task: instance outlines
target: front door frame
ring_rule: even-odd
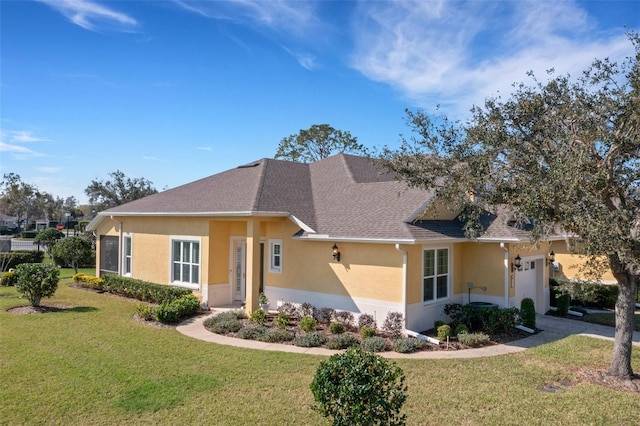
[[[229,262],[231,293],[232,301],[240,301],[244,302],[246,298],[246,250],[247,248],[246,237],[242,236],[232,236],[230,239],[230,257]]]

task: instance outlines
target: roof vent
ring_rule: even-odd
[[[256,167],[260,165],[260,162],[255,162],[257,163],[251,163],[244,165],[238,166],[237,169],[251,168]]]

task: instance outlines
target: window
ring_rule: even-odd
[[[102,275],[108,273],[118,273],[119,239],[117,236],[110,236],[102,235],[100,238],[100,274]]]
[[[194,289],[199,289],[200,277],[200,245],[199,241],[173,239],[172,242],[171,282],[174,284]]]
[[[123,240],[123,269],[122,273],[126,276],[130,276],[132,267],[132,239],[131,235],[124,235]]]
[[[444,248],[440,249],[427,249],[423,250],[423,302],[429,302],[441,299],[449,298],[449,249]]]
[[[269,270],[270,272],[281,273],[282,271],[282,240],[270,240],[270,263]]]

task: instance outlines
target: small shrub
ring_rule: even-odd
[[[338,322],[331,322],[329,326],[329,329],[330,333],[335,334],[340,334],[344,333],[345,329],[345,327],[342,323]]]
[[[451,335],[451,328],[449,325],[445,324],[440,326],[436,329],[437,333],[438,340],[442,341],[446,341]]]
[[[304,302],[306,303],[302,303],[299,307],[298,310],[300,314],[299,316],[302,317],[308,316],[314,318],[316,314],[316,307],[309,303]]]
[[[101,278],[88,275],[80,273],[73,275],[73,279],[76,283],[82,287],[88,288],[99,291],[104,291],[104,280]]]
[[[450,318],[453,323],[463,323],[467,324],[467,316],[463,305],[456,303],[452,303],[444,305],[444,313]],[[437,327],[434,328],[437,330]]]
[[[315,332],[311,332],[303,335],[298,336],[294,338],[293,343],[295,346],[304,347],[317,347],[321,346],[326,342],[326,338],[321,333]]]
[[[326,307],[324,307],[317,310],[315,318],[316,318],[319,323],[323,324],[327,324],[331,321],[335,314],[335,309]]]
[[[17,273],[14,271],[8,271],[1,274],[0,279],[0,285],[8,287],[9,286],[15,286],[15,285],[17,281]]]
[[[520,315],[519,309],[514,307],[515,308],[495,309],[485,309],[479,314],[484,325],[483,331],[484,331],[490,334],[502,333],[506,332],[519,323]]]
[[[343,333],[332,336],[328,340],[325,346],[329,349],[336,350],[340,350],[347,349],[351,347],[358,346],[360,343],[359,339],[354,335],[350,333]]]
[[[425,343],[421,340],[413,337],[405,338],[396,339],[393,343],[393,351],[400,353],[412,353],[418,351],[424,347]]]
[[[27,263],[17,265],[16,270],[17,277],[15,285],[17,291],[27,298],[32,306],[36,307],[40,305],[40,302],[43,297],[50,297],[54,295],[57,289],[59,280],[59,270],[54,264]]]
[[[249,319],[251,322],[260,325],[265,325],[267,322],[267,314],[264,310],[260,309],[251,312]]]
[[[284,302],[277,308],[277,312],[286,314],[291,318],[297,318],[299,317],[297,308],[293,303],[289,302]]]
[[[147,302],[160,304],[164,302],[172,301],[187,295],[192,295],[192,291],[188,289],[157,284],[113,274],[107,274],[102,277],[103,281],[103,290],[113,294],[136,299]]]
[[[446,324],[445,322],[440,320],[436,320],[434,323],[434,330],[437,330],[438,328],[439,327]]]
[[[377,325],[374,317],[370,314],[364,313],[366,314],[361,314],[358,319],[358,326],[360,330],[364,327],[369,327],[375,329]]]
[[[285,329],[288,326],[290,319],[289,315],[285,313],[281,312],[280,311],[275,318],[275,323],[277,327],[281,329]]]
[[[404,329],[404,318],[401,312],[389,312],[386,317],[383,324],[383,329],[390,337],[394,338],[398,338],[402,336]]]
[[[345,328],[349,328],[353,327],[354,321],[354,316],[352,312],[346,311],[339,311],[335,313],[334,317],[336,321],[344,325]]]
[[[481,346],[487,344],[490,340],[489,334],[481,333],[465,333],[458,336],[458,341],[468,346],[474,347]]]
[[[242,322],[234,315],[230,315],[226,312],[216,316],[208,318],[204,321],[204,326],[208,331],[219,334],[226,334],[238,332],[242,327]]]
[[[168,324],[174,324],[182,320],[192,316],[198,313],[200,309],[200,304],[198,299],[192,294],[188,294],[176,300],[163,302],[156,310],[156,317],[160,322]]]
[[[309,316],[305,316],[299,321],[299,325],[300,329],[301,329],[307,333],[314,332],[317,328],[317,322],[313,317]]]
[[[535,309],[534,301],[530,298],[525,298],[521,300],[520,312],[520,316],[522,320],[522,324],[526,327],[530,328],[535,330],[536,326]]]
[[[569,309],[570,303],[570,296],[567,294],[559,294],[556,298],[557,310],[558,314],[563,315],[567,315]]]
[[[455,336],[459,336],[461,334],[465,334],[469,332],[468,327],[464,324],[457,324],[454,330],[454,334]]]
[[[137,316],[145,321],[151,321],[155,320],[155,306],[145,303],[139,303],[134,306],[134,312]]]
[[[386,339],[378,336],[374,336],[366,338],[361,341],[361,347],[363,351],[372,352],[385,352],[388,348]]]
[[[377,355],[364,351],[359,348],[352,348],[341,354],[337,354],[320,363],[310,386],[316,405],[311,408],[327,417],[332,417],[334,425],[402,425],[406,423],[406,415],[401,415],[400,411],[406,399],[405,375],[402,370],[393,363]]]
[[[254,326],[250,327],[244,327],[237,331],[237,335],[239,338],[247,340],[260,340],[266,333],[267,329],[262,326]]]
[[[258,340],[269,343],[275,343],[291,341],[295,337],[293,333],[283,329],[276,328],[274,329],[267,329],[265,333],[257,338]]]
[[[372,327],[365,326],[360,329],[360,333],[361,339],[365,339],[369,337],[372,337],[376,335],[376,329]]]

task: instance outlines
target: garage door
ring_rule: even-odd
[[[513,301],[513,306],[519,308],[523,298],[531,298],[534,302],[537,311],[543,307],[539,302],[539,298],[542,294],[542,261],[541,259],[523,259],[522,264],[523,265],[521,270],[515,272],[515,298]]]

